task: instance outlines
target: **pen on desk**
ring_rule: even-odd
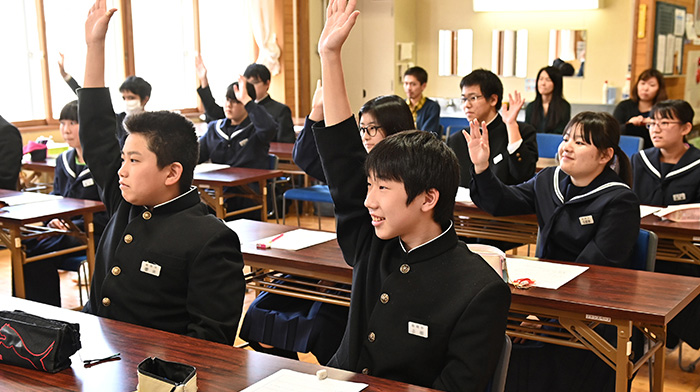
[[[259,249],[264,250],[273,248],[272,247],[272,243],[280,238],[285,234],[283,233],[282,233],[278,235],[265,244],[266,243],[260,243],[256,244],[256,248]]]
[[[271,240],[270,241],[269,243],[271,243],[277,240],[283,236],[285,234],[283,233],[282,233],[278,235]]]

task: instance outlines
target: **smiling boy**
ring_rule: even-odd
[[[91,170],[110,218],[96,252],[96,262],[89,301],[84,310],[96,315],[163,330],[228,344],[233,343],[241,313],[244,291],[240,245],[237,235],[209,213],[205,205],[200,202],[196,188],[191,186],[194,167],[197,162],[198,146],[192,123],[180,115],[164,111],[141,113],[128,118],[125,125],[129,132],[120,156],[117,140],[111,136],[116,125],[108,90],[104,86],[104,37],[114,9],[107,11],[104,0],[98,0],[92,8],[85,25],[87,48],[85,88],[79,90],[80,139],[84,149],[84,157]]]
[[[319,40],[322,68],[325,127],[314,127],[314,133],[325,174],[335,205],[338,241],[346,261],[354,269],[349,320],[341,345],[328,365],[366,374],[448,391],[483,391],[491,378],[502,346],[510,297],[509,288],[493,269],[458,240],[451,220],[459,175],[458,159],[447,146],[432,134],[420,131],[405,131],[390,136],[380,142],[367,154],[363,148],[357,124],[352,115],[346,91],[340,51],[358,15],[353,10],[356,2],[335,1],[329,4],[327,22]]]

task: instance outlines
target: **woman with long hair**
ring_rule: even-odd
[[[550,65],[539,70],[537,77],[536,97],[534,101],[528,104],[526,108],[526,122],[533,125],[537,130],[538,133],[549,133],[562,134],[566,125],[570,119],[571,113],[571,106],[563,97],[563,80],[560,70]]]

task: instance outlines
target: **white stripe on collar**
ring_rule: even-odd
[[[699,159],[689,164],[676,170],[669,172],[666,176],[667,178],[675,175],[680,174],[693,168],[699,164],[700,164],[700,159]]]
[[[163,203],[156,205],[152,208],[154,209],[172,202],[187,195],[192,192],[197,190],[197,187],[195,186],[191,186],[189,190],[187,192],[183,193],[176,197]]]
[[[601,191],[610,187],[617,186],[621,186],[630,189],[628,185],[624,183],[620,182],[608,182],[584,194],[579,195],[572,198],[568,201],[572,201],[586,197],[590,195]],[[564,198],[558,185],[559,182],[558,179],[561,167],[556,167],[554,177],[554,187],[555,193],[562,203],[564,203]]]
[[[651,172],[659,178],[661,178],[661,174],[660,173],[652,164],[649,160],[644,150],[641,150],[639,153],[644,163]]]
[[[231,140],[245,129],[245,127],[238,130],[234,132],[229,136],[223,131],[223,127],[225,123],[226,119],[220,119],[217,123],[216,131],[223,139],[229,141]]]
[[[62,159],[64,164],[64,167],[66,171],[71,177],[75,179],[76,178],[76,174],[70,166],[69,157],[68,159],[69,152],[72,150],[67,150],[67,151],[61,154]],[[77,177],[81,177],[86,175],[90,173],[89,167],[85,166],[81,172],[77,175]]]
[[[407,251],[406,250],[403,244],[403,240],[402,242],[399,236],[399,242],[403,251],[406,253],[409,253],[415,250],[432,242],[444,235],[453,227],[453,223],[454,222],[450,221],[450,226],[444,231],[440,234],[434,238],[430,240]]]

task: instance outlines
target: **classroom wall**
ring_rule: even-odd
[[[459,95],[459,82],[462,76],[437,77],[438,29],[474,29],[474,68],[490,68],[491,58],[491,35],[493,29],[527,29],[529,33],[527,71],[528,78],[534,78],[541,67],[547,65],[549,29],[587,29],[588,40],[584,78],[565,78],[564,93],[567,100],[576,103],[600,103],[602,99],[602,87],[605,80],[621,90],[631,59],[633,31],[633,15],[634,0],[604,0],[602,9],[586,11],[563,12],[473,13],[471,0],[422,0],[416,3],[417,20],[414,25],[416,32],[417,63],[427,69],[431,76],[426,95],[437,97],[455,97]],[[523,92],[525,83],[523,78],[503,78],[506,95],[516,89]],[[526,93],[526,99],[534,99],[534,92]]]

